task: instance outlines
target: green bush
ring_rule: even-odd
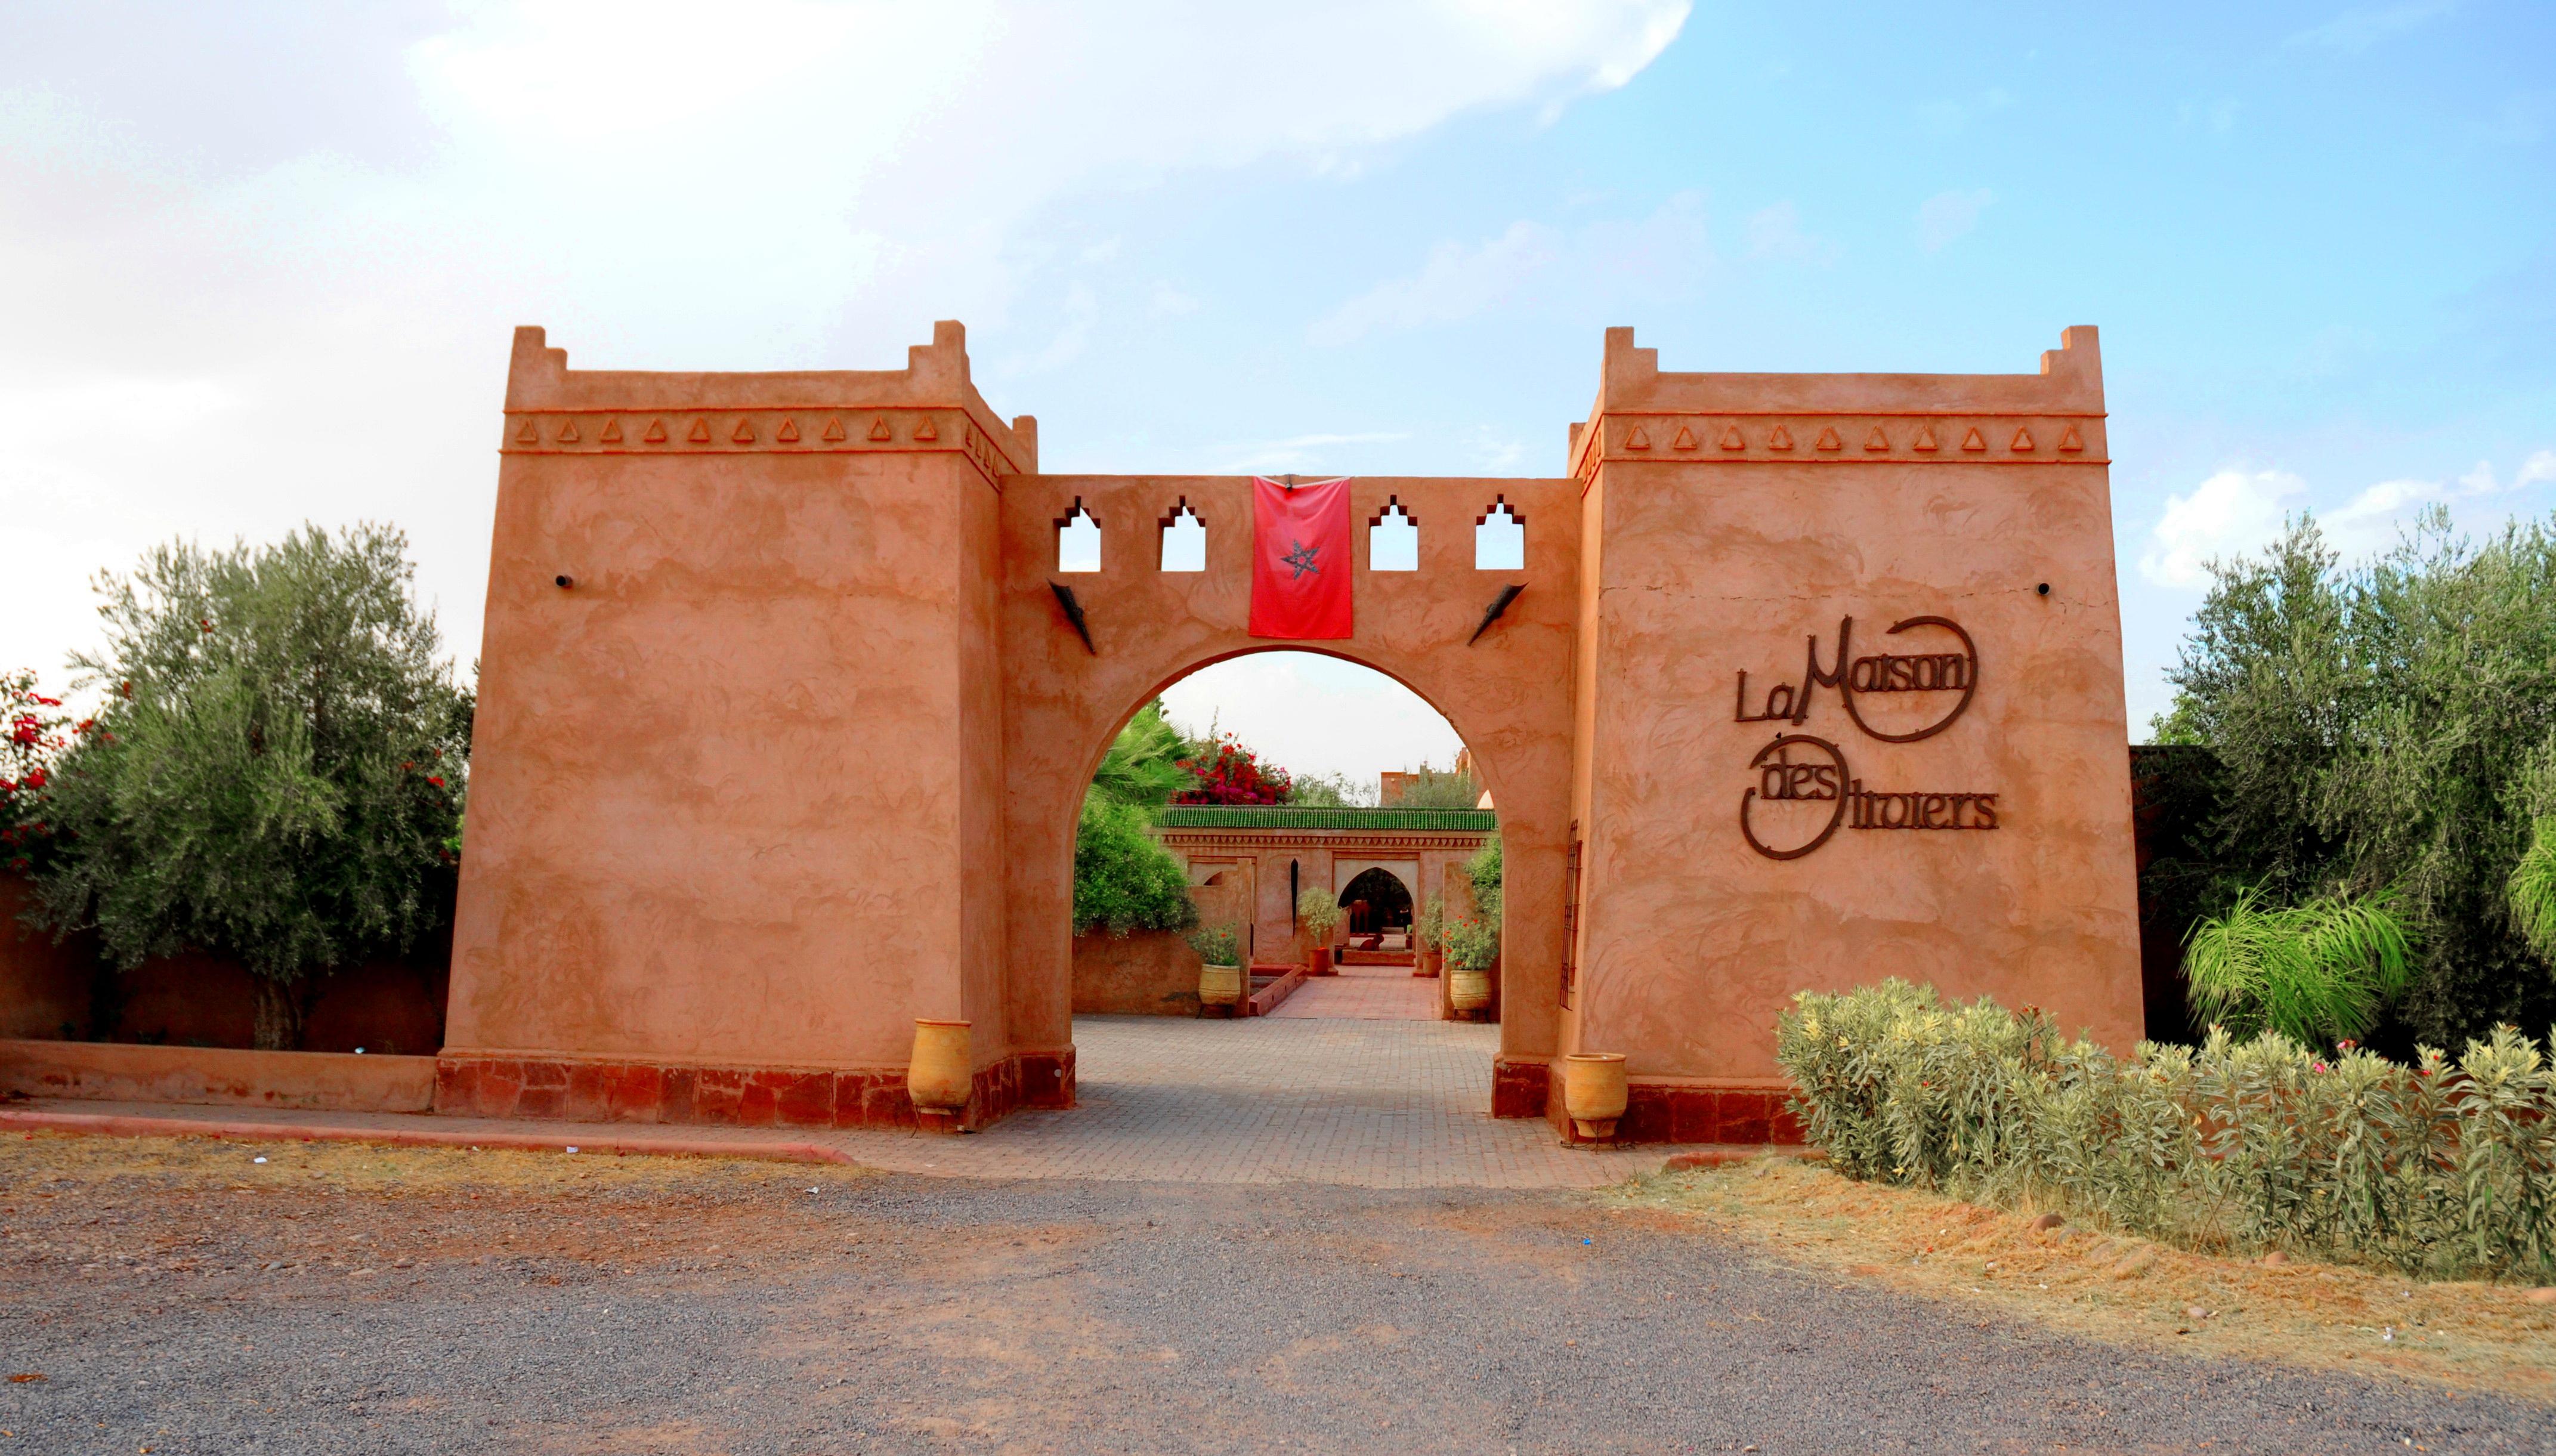
[[[2409,1067],[2350,1046],[2326,1058],[2273,1031],[2239,1043],[2215,1026],[2199,1048],[2143,1043],[2125,1060],[2084,1041],[2066,1041],[2041,1011],[2008,1012],[1987,999],[1945,1003],[1933,990],[1892,981],[1840,995],[1803,993],[1778,1020],[1777,1057],[1797,1087],[1793,1112],[1840,1171],[1855,1178],[1932,1188],[1980,1201],[2063,1206],[2083,1217],[2194,1249],[2224,1252],[2277,1246],[2428,1275],[2546,1279],[2556,1272],[2556,1080],[2541,1049],[2506,1026],[2471,1043],[2455,1065],[2431,1048]]]
[[[1232,926],[1213,926],[1193,930],[1186,937],[1187,942],[1206,964],[1215,966],[1237,966],[1240,962],[1240,937]]]
[[[1109,804],[1094,794],[1088,797],[1078,829],[1074,872],[1074,924],[1077,934],[1098,931],[1121,936],[1137,930],[1185,930],[1198,922],[1183,863],[1147,834],[1147,814],[1136,807]]]
[[[2310,1046],[2362,1038],[2410,982],[2413,937],[2397,913],[2393,891],[2371,896],[2325,896],[2288,908],[2263,908],[2257,891],[2247,890],[2225,912],[2196,924],[2188,937],[2185,964],[2190,1002],[2204,1024],[2222,1024],[2239,1038],[2272,1029]]]
[[[1475,918],[1450,921],[1444,928],[1447,961],[1457,969],[1471,971],[1488,971],[1496,965],[1500,952],[1499,931],[1495,922]]]
[[[1296,907],[1297,921],[1316,946],[1328,945],[1343,918],[1343,913],[1334,893],[1318,888],[1307,888],[1300,893]]]

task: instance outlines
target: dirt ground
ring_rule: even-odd
[[[1768,1159],[1720,1169],[1669,1174],[1631,1184],[1618,1194],[1631,1206],[1675,1209],[1748,1239],[1791,1261],[2109,1341],[2383,1374],[2458,1388],[2556,1400],[2556,1292],[2475,1282],[2423,1282],[2356,1266],[2281,1259],[2271,1263],[2188,1254],[2143,1239],[2067,1227],[2037,1229],[2034,1212],[1984,1209],[1923,1191],[1853,1182],[1813,1163]]]
[[[1801,1201],[1803,1218],[1855,1219],[1796,1171],[1670,1179],[1602,1194],[937,1179],[766,1162],[37,1135],[0,1142],[0,1453],[1258,1451],[2556,1451],[2556,1406],[2492,1390],[2452,1390],[2420,1369],[2303,1369],[2243,1357],[2233,1334],[2263,1318],[2259,1302],[2229,1298],[2200,1334],[2122,1346],[2083,1338],[2023,1294],[1923,1288],[1848,1242],[1770,1242],[1751,1208]],[[2075,1240],[1977,1248],[2037,1290]]]

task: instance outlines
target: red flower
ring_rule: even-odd
[[[41,769],[30,770],[24,781],[26,787],[33,789],[42,789],[48,781],[46,772]]]
[[[445,786],[446,780],[441,776],[431,776],[426,780],[430,784],[440,788]]]

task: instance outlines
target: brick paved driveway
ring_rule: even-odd
[[[1565,1149],[1542,1121],[1493,1120],[1487,1109],[1498,1027],[1442,1021],[1266,1017],[1237,1020],[1103,1016],[1076,1018],[1080,1107],[1070,1111],[1017,1113],[981,1134],[957,1138],[863,1131],[832,1133],[831,1139],[873,1167],[946,1175],[1244,1183],[1306,1182],[1378,1187],[1589,1187],[1659,1166],[1664,1151]]]

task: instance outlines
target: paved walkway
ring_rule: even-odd
[[[946,1175],[1240,1183],[1308,1182],[1374,1187],[1588,1187],[1659,1168],[1667,1150],[1566,1148],[1541,1120],[1493,1120],[1489,1115],[1490,1065],[1498,1045],[1498,1026],[1429,1020],[1319,1019],[1274,1015],[1236,1020],[1120,1016],[1076,1018],[1080,1107],[1070,1111],[1017,1113],[983,1133],[958,1139],[883,1132],[837,1132],[830,1137],[865,1165]],[[1326,984],[1318,979],[1287,1003]]]
[[[1357,1018],[1273,1016],[1233,1020],[1126,1016],[1077,1018],[1079,1106],[1070,1111],[1017,1113],[977,1135],[528,1122],[387,1114],[303,1113],[246,1108],[42,1100],[0,1111],[0,1125],[24,1113],[183,1120],[205,1128],[243,1123],[367,1133],[647,1151],[660,1139],[708,1139],[740,1153],[782,1156],[810,1145],[881,1169],[965,1177],[1086,1179],[1229,1184],[1310,1183],[1382,1188],[1594,1186],[1659,1168],[1669,1149],[1567,1149],[1541,1120],[1494,1120],[1487,1113],[1497,1026],[1443,1021]],[[1388,995],[1386,978],[1344,978],[1347,1003]],[[1434,982],[1400,978],[1428,993]]]
[[[1438,981],[1413,976],[1409,967],[1349,966],[1340,968],[1337,975],[1309,979],[1267,1015],[1277,1017],[1339,1019],[1438,1020]]]

